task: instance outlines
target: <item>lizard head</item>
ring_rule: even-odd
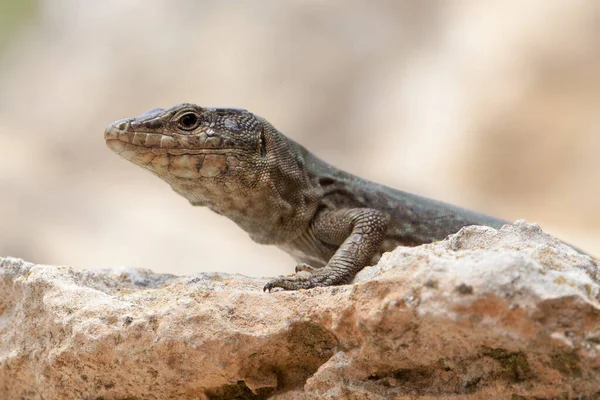
[[[120,120],[109,125],[105,131],[104,136],[107,146],[122,157],[149,171],[168,183],[175,191],[186,198],[194,205],[207,206],[221,214],[225,214],[240,225],[253,225],[252,219],[266,221],[270,218],[291,219],[296,209],[306,206],[315,196],[306,193],[310,185],[306,182],[308,178],[302,164],[302,156],[296,149],[296,144],[288,140],[265,120],[245,110],[225,108],[209,108],[185,103],[166,109],[153,109],[139,117]]]
[[[216,186],[220,187],[214,195],[222,195],[221,191],[228,190],[239,191],[244,186],[253,186],[251,181],[260,178],[258,173],[265,168],[266,146],[263,127],[260,120],[248,111],[239,109],[204,108],[193,104],[181,104],[168,109],[153,109],[139,117],[120,120],[108,126],[104,136],[108,147],[124,158],[148,170],[167,182],[178,192],[186,192],[186,188],[194,188],[193,193],[180,193],[193,202],[202,203],[209,199]]]

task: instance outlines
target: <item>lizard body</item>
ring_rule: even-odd
[[[318,158],[301,146],[278,131],[267,121],[245,110],[233,109],[206,108],[191,104],[181,104],[168,109],[154,109],[139,117],[116,121],[107,128],[104,137],[109,148],[128,160],[148,170],[163,180],[195,206],[205,206],[231,219],[243,229],[258,243],[275,245],[292,255],[298,263],[295,276],[276,278],[266,284],[265,291],[278,287],[288,290],[349,283],[359,270],[376,262],[383,252],[390,251],[399,246],[413,246],[440,240],[468,225],[484,225],[498,228],[507,222],[502,220],[371,182],[337,169]]]

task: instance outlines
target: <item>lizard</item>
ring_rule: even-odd
[[[282,134],[266,120],[244,109],[203,107],[186,102],[167,109],[153,109],[138,117],[118,120],[107,127],[104,136],[107,146],[122,157],[158,176],[194,206],[204,206],[230,219],[249,234],[252,240],[260,244],[274,245],[287,252],[298,262],[295,274],[273,278],[262,289],[270,292],[274,289],[293,290],[350,283],[356,274],[367,265],[374,265],[383,253],[401,246],[412,246],[439,241],[469,225],[483,225],[498,229],[507,221],[372,182],[338,169],[315,156],[304,147]]]

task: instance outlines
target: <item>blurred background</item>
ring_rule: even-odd
[[[234,223],[207,210],[191,206],[162,181],[107,150],[103,138],[104,128],[112,121],[183,102],[245,108],[270,120],[277,128],[335,166],[374,181],[511,220],[522,219],[539,223],[545,230],[597,256],[600,252],[600,1],[529,0],[455,1],[262,0],[258,1],[138,0],[0,0],[0,255],[20,257],[32,262],[88,268],[132,266],[179,274],[207,271],[237,272],[259,277],[292,272],[295,262],[278,248],[256,245]]]

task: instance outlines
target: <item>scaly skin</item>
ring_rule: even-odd
[[[339,170],[319,159],[302,147],[279,132],[267,121],[245,110],[205,108],[191,104],[181,104],[168,109],[154,109],[139,117],[116,121],[105,130],[105,139],[108,147],[126,159],[144,168],[163,180],[195,206],[205,206],[233,220],[258,243],[276,245],[293,256],[299,263],[293,276],[275,278],[265,285],[265,291],[277,288],[292,290],[349,283],[360,269],[377,261],[383,252],[391,250],[400,245],[413,246],[440,240],[468,225],[485,225],[498,228],[507,222],[498,219],[373,183]]]

